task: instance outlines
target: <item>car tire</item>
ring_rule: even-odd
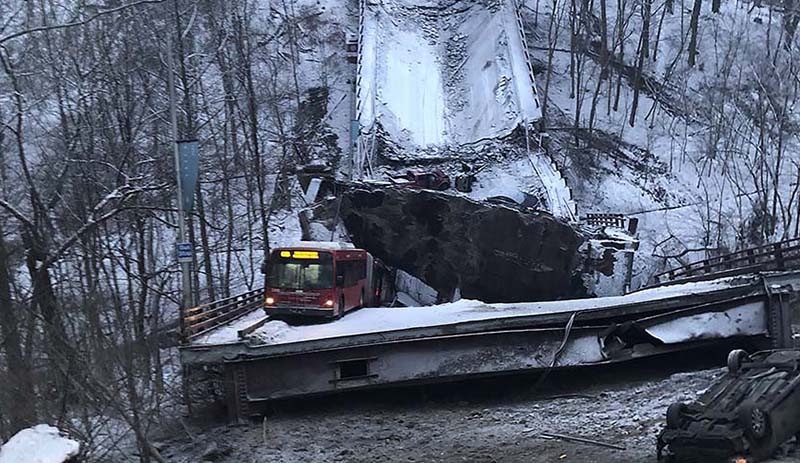
[[[727,365],[729,373],[735,374],[739,372],[741,368],[743,361],[748,357],[748,353],[741,349],[736,349],[731,351],[728,355],[727,360]]]
[[[666,425],[668,429],[679,429],[683,421],[683,417],[682,414],[686,406],[682,403],[673,403],[668,407],[666,415]]]
[[[755,440],[761,440],[767,437],[770,431],[770,422],[768,413],[751,401],[745,401],[740,406],[738,410],[738,418],[746,433],[750,437]]]

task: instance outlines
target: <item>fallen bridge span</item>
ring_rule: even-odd
[[[752,348],[785,347],[792,344],[791,315],[800,285],[800,272],[784,272],[736,277],[649,289],[617,297],[532,303],[490,304],[467,300],[432,307],[363,309],[332,323],[301,326],[266,319],[260,309],[241,316],[232,322],[198,336],[181,348],[181,359],[186,367],[220,366],[226,378],[227,405],[232,419],[260,413],[258,405],[271,400],[383,386],[461,379],[471,377],[605,364],[724,343]]]

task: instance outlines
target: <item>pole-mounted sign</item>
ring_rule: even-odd
[[[198,148],[198,140],[177,141],[179,160],[179,169],[181,192],[181,200],[184,213],[191,212],[193,205],[194,194],[198,177],[198,167],[199,163]]]
[[[191,243],[187,242],[180,242],[176,244],[176,251],[178,262],[182,263],[187,262],[192,262],[193,256],[193,247]]]

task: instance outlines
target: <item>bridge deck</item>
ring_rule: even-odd
[[[228,407],[232,419],[252,415],[264,401],[390,385],[399,385],[556,368],[598,365],[692,349],[705,349],[713,346],[773,348],[792,345],[791,316],[800,287],[800,271],[735,277],[653,288],[618,297],[513,304],[488,304],[467,300],[431,307],[362,309],[333,322],[296,326],[268,319],[257,309],[228,324],[196,337],[180,349],[183,366],[206,365],[222,367]]]
[[[184,350],[201,349],[206,352],[215,347],[246,345],[249,349],[260,348],[266,355],[269,347],[279,347],[282,354],[291,346],[315,341],[324,341],[335,344],[339,341],[350,345],[366,335],[373,340],[378,335],[382,340],[430,335],[433,328],[437,333],[457,332],[473,332],[502,327],[561,324],[574,312],[580,312],[582,320],[598,317],[612,317],[620,313],[648,313],[655,310],[686,306],[691,303],[701,303],[707,299],[716,299],[721,292],[739,291],[753,285],[757,280],[751,277],[733,277],[713,281],[697,282],[647,289],[623,296],[529,303],[486,304],[479,301],[465,300],[436,306],[409,308],[366,308],[353,312],[338,320],[326,323],[303,325],[291,325],[279,320],[269,321],[242,339],[238,337],[239,332],[263,320],[264,312],[258,309],[233,322],[194,339]]]

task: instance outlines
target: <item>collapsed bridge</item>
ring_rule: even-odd
[[[354,147],[351,178],[357,180],[374,177],[379,164],[412,165],[419,163],[473,162],[482,156],[497,158],[526,158],[537,182],[528,188],[542,192],[542,201],[555,216],[575,219],[575,204],[565,180],[555,163],[540,148],[540,139],[532,127],[542,116],[518,4],[513,0],[458,0],[451,2],[435,0],[361,0],[359,8],[360,15],[354,125]]]
[[[490,304],[467,300],[431,307],[363,309],[331,323],[296,327],[264,316],[262,289],[188,310],[183,318],[186,338],[181,348],[181,361],[188,371],[206,369],[222,371],[228,411],[233,419],[259,414],[259,405],[271,400],[369,388],[453,380],[470,377],[600,365],[714,346],[773,348],[793,345],[792,319],[800,289],[800,271],[788,271],[781,265],[750,265],[742,275],[679,283],[609,298]],[[443,9],[437,2],[390,0],[380,3],[364,0],[361,5],[357,90],[357,148],[353,161],[355,178],[368,177],[381,156],[398,162],[450,156],[458,160],[464,143],[475,145],[493,139],[492,149],[502,149],[503,138],[520,127],[527,129],[540,116],[516,4],[512,1],[454,3]],[[524,146],[547,195],[549,209],[558,217],[574,218],[574,206],[558,169]],[[700,271],[692,267],[683,272],[689,276]]]
[[[431,307],[407,308],[365,308],[331,323],[295,327],[264,316],[259,303],[231,300],[230,310],[218,305],[213,307],[213,317],[223,317],[231,322],[217,326],[200,321],[201,330],[193,331],[194,320],[203,320],[200,309],[187,321],[189,341],[181,347],[181,361],[189,370],[210,367],[223,370],[229,416],[234,420],[260,413],[259,405],[271,400],[393,385],[402,385],[519,372],[532,372],[558,368],[600,365],[712,346],[759,348],[791,347],[792,343],[792,313],[797,311],[800,271],[753,274],[653,288],[617,297],[530,303],[490,304],[467,300]]]

